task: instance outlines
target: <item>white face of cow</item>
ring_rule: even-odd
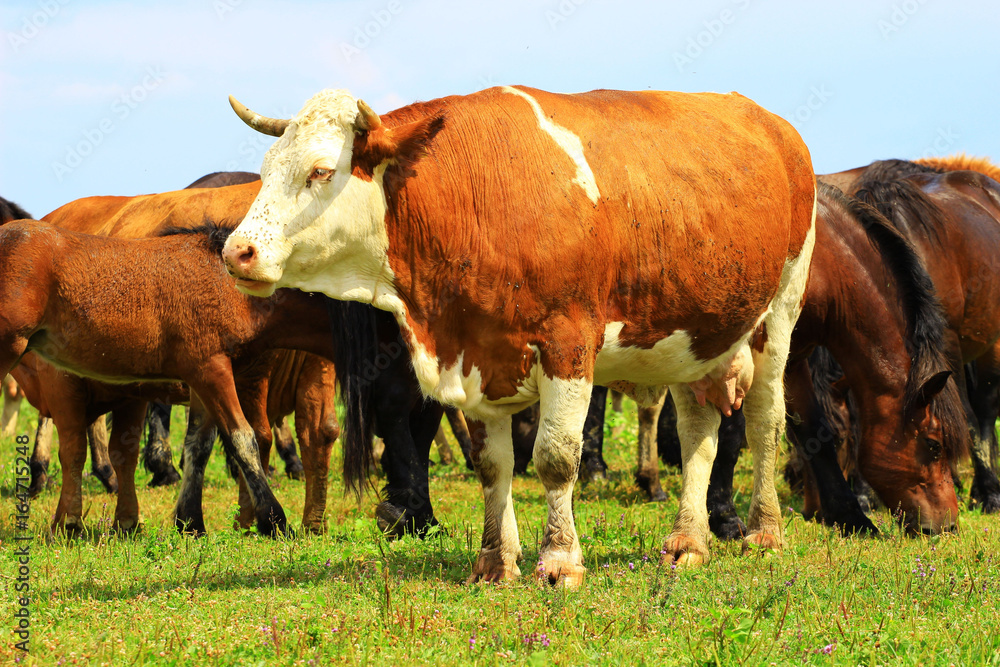
[[[377,166],[370,180],[352,175],[352,154],[356,133],[368,124],[366,119],[359,120],[359,103],[344,90],[327,90],[315,95],[287,125],[282,135],[266,153],[261,169],[262,188],[246,216],[228,240],[222,254],[241,291],[257,296],[268,296],[278,287],[292,287],[324,293],[338,299],[373,301],[380,289],[392,288],[392,277],[386,257],[388,243],[385,225],[386,202],[381,179],[386,165]]]

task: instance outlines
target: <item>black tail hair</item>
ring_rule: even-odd
[[[373,460],[374,410],[371,373],[377,372],[374,361],[378,352],[376,321],[377,310],[371,305],[357,302],[328,299],[334,348],[334,364],[342,402],[345,410],[341,436],[345,484],[359,499],[366,479],[369,467]]]

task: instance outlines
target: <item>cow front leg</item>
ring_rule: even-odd
[[[514,461],[510,417],[505,416],[483,421],[467,420],[472,444],[471,457],[482,488],[484,500],[484,525],[480,552],[467,583],[479,581],[493,582],[516,578],[521,575],[517,563],[522,558],[518,531],[512,503],[511,488]]]
[[[540,411],[539,428],[534,451],[535,468],[545,488],[548,507],[548,516],[536,570],[536,576],[547,578],[553,584],[562,581],[566,586],[574,587],[582,584],[586,571],[574,522],[572,496],[580,465],[582,446],[582,434],[590,403],[592,384],[586,379],[549,379],[544,377],[539,381],[540,397]]]
[[[683,565],[699,565],[709,562],[709,520],[707,506],[708,487],[717,447],[717,441],[721,415],[713,404],[699,405],[693,391],[688,385],[671,385],[670,390],[677,416],[677,428],[681,448],[682,470],[682,486],[677,513],[672,531],[664,543],[661,561]]]

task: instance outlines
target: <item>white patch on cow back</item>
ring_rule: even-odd
[[[549,134],[561,149],[573,160],[577,167],[576,176],[572,181],[581,187],[595,206],[601,196],[593,173],[586,159],[580,138],[568,129],[553,122],[547,117],[538,102],[530,95],[525,92],[510,86],[503,86],[502,91],[516,95],[526,100],[532,108],[542,130]]]

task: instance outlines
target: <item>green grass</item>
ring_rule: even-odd
[[[624,436],[610,439],[606,458],[614,471],[608,484],[577,489],[576,517],[589,573],[581,590],[568,591],[536,582],[529,576],[505,585],[463,585],[479,546],[483,504],[475,478],[459,464],[432,466],[431,489],[437,515],[448,528],[424,540],[385,541],[374,529],[371,496],[359,504],[343,495],[340,481],[332,481],[328,535],[269,540],[232,531],[236,492],[218,454],[212,459],[205,496],[209,536],[199,540],[177,536],[170,518],[177,488],[139,491],[145,530],[127,539],[106,532],[114,501],[93,479],[85,478],[85,505],[90,533],[77,541],[48,536],[47,523],[54,510],[59,489],[50,489],[31,505],[31,653],[21,664],[351,664],[845,664],[1000,665],[1000,527],[994,518],[963,510],[959,534],[931,538],[902,536],[887,513],[873,518],[886,535],[883,539],[846,539],[787,510],[786,551],[772,557],[742,556],[739,545],[714,543],[712,562],[703,568],[677,571],[658,565],[659,548],[670,527],[677,501],[647,505],[633,482],[635,410],[627,401]],[[4,628],[14,625],[13,439],[6,439],[0,452],[0,494],[6,506],[0,518],[0,571],[3,575]],[[527,574],[536,562],[545,512],[541,487],[535,477],[515,479],[514,493]],[[303,483],[279,478],[275,491],[295,524],[301,514]],[[748,457],[737,470],[737,502],[745,516],[750,484]],[[675,500],[681,476],[664,469],[664,489]],[[5,634],[0,661],[5,664],[19,657]],[[33,433],[34,411],[23,413],[19,433]],[[800,507],[781,482],[779,493],[784,507]],[[174,441],[179,443],[181,411],[175,411]]]

